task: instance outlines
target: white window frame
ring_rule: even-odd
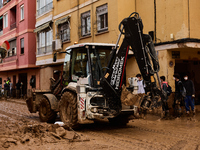
[[[90,35],[91,33],[91,22],[90,11],[88,11],[81,14],[81,30],[82,36]]]
[[[108,30],[108,6],[109,5],[106,4],[102,5],[96,8],[97,20],[97,31],[99,32],[103,31]],[[101,18],[102,16],[104,20],[103,21],[103,28],[101,25]]]
[[[46,12],[47,12],[53,8],[53,0],[37,0],[37,16],[39,16],[45,13]]]
[[[53,35],[53,31],[50,29],[45,29],[43,30],[39,32],[38,31],[37,37],[38,41],[37,42],[38,47],[37,48],[37,55],[45,54],[51,52],[52,52],[52,47]],[[38,51],[40,50],[41,52]]]
[[[7,28],[8,26],[8,13],[5,13],[3,16],[3,28]]]
[[[23,3],[20,7],[20,20],[23,20],[24,18],[24,5]]]

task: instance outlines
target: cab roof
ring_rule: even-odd
[[[105,43],[80,43],[78,44],[72,45],[68,47],[65,49],[66,51],[70,49],[81,47],[90,46],[111,46],[111,47],[115,46],[115,44]]]

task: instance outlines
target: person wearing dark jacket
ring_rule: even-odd
[[[175,82],[175,93],[174,102],[173,106],[175,111],[177,114],[176,114],[179,119],[181,115],[181,104],[183,100],[185,97],[185,92],[183,84],[180,79],[180,75],[179,74],[175,74],[173,75]]]
[[[10,88],[9,83],[6,82],[6,80],[4,80],[4,94],[5,100],[7,100],[8,92]]]
[[[194,116],[195,114],[194,104],[195,105],[194,103],[195,91],[194,85],[191,79],[190,81],[188,78],[188,75],[186,75],[188,74],[184,75],[184,80],[183,84],[186,90],[185,106],[186,110],[186,114],[189,115],[190,109],[189,105],[190,107],[191,105],[191,109],[193,113]]]
[[[160,79],[161,83],[161,87],[166,94],[166,101],[163,102],[162,107],[163,111],[165,115],[164,117],[169,117],[169,109],[167,101],[168,98],[167,93],[168,84],[165,80],[165,76],[161,76]]]
[[[16,84],[16,98],[20,98],[20,96],[21,84],[19,80],[18,81]]]

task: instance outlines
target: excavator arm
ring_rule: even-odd
[[[127,18],[122,21],[119,26],[120,34],[117,42],[115,48],[112,52],[105,74],[100,83],[103,88],[104,93],[108,101],[110,108],[115,110],[116,112],[120,112],[121,108],[121,102],[120,98],[122,89],[122,85],[124,84],[124,77],[128,54],[129,49],[132,49],[140,71],[147,87],[145,89],[151,98],[151,101],[143,100],[144,102],[141,103],[145,108],[150,106],[154,100],[154,98],[160,96],[163,102],[166,98],[165,93],[161,90],[161,86],[158,89],[155,76],[158,78],[159,86],[160,86],[159,78],[158,73],[159,69],[159,64],[155,49],[150,35],[143,34],[143,24],[141,19],[138,13],[134,12]],[[121,37],[121,35],[125,35],[123,41],[118,50],[117,46],[119,41]]]

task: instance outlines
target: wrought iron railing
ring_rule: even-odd
[[[52,9],[53,7],[53,1],[49,3],[43,7],[38,9],[37,12],[37,16],[38,16]]]
[[[47,52],[52,52],[52,45],[47,46],[38,48],[37,55],[44,54],[49,53]]]

